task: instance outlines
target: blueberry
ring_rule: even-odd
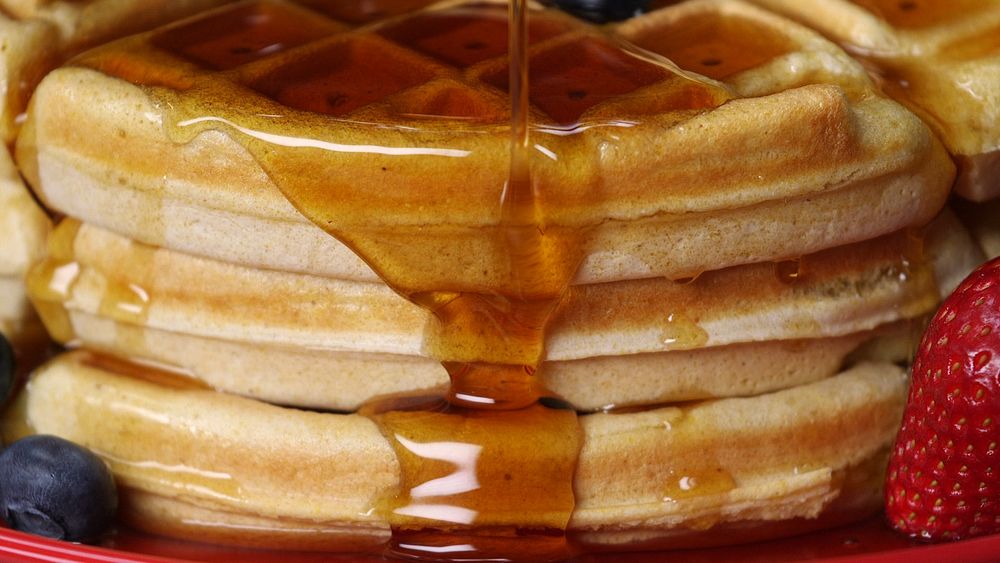
[[[93,540],[111,524],[117,507],[117,493],[113,479],[107,467],[101,459],[88,450],[64,439],[53,436],[35,435],[16,441],[0,454],[0,515],[10,528],[52,538],[79,542]]]
[[[14,353],[11,345],[4,335],[0,332],[0,406],[4,403],[13,387],[15,366]]]
[[[578,17],[598,23],[623,20],[637,15],[645,11],[649,4],[649,0],[549,0],[551,4]]]

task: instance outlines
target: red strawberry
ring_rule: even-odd
[[[969,276],[942,305],[924,335],[913,366],[912,383],[902,425],[891,455],[885,494],[887,516],[892,526],[909,536],[930,540],[949,540],[1000,532],[1000,367],[1000,261],[999,257],[982,266]]]

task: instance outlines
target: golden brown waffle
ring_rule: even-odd
[[[926,237],[915,230],[808,256],[794,263],[749,265],[709,273],[683,284],[661,279],[574,286],[548,335],[547,361],[540,373],[548,388],[580,409],[669,402],[699,398],[753,394],[812,381],[835,373],[851,350],[876,335],[879,327],[927,314],[958,279],[982,261],[982,254],[950,215],[937,222]],[[28,279],[35,304],[56,340],[126,358],[172,367],[220,389],[287,405],[352,410],[375,396],[440,387],[448,381],[438,361],[452,358],[426,358],[426,333],[432,326],[429,313],[399,297],[384,285],[246,268],[141,245],[102,230],[69,221],[61,225],[52,241],[50,256]]]
[[[79,441],[107,458],[125,487],[125,517],[148,529],[203,538],[316,548],[348,534],[382,538],[399,510],[384,507],[389,491],[412,495],[433,458],[389,444],[412,429],[429,445],[419,421],[393,435],[388,420],[447,419],[455,414],[368,405],[355,415],[308,412],[227,394],[237,392],[297,406],[352,408],[372,395],[441,384],[426,358],[502,364],[506,347],[433,348],[425,334],[431,315],[398,297],[346,249],[395,258],[392,283],[458,301],[473,293],[501,304],[549,297],[508,292],[518,263],[496,232],[511,226],[498,206],[510,175],[505,8],[499,3],[402,3],[400,13],[350,15],[328,3],[322,12],[276,0],[244,2],[98,48],[48,76],[39,88],[17,147],[22,171],[48,205],[74,218],[53,238],[50,257],[33,274],[33,294],[55,336],[108,354],[65,354],[36,375],[7,433],[50,432]],[[932,309],[939,292],[982,256],[953,224],[921,245],[917,231],[941,210],[955,172],[946,151],[918,118],[878,93],[859,66],[813,32],[737,2],[705,1],[682,7],[701,20],[781,39],[783,51],[709,78],[679,70],[655,52],[676,52],[656,37],[687,28],[682,11],[662,11],[615,28],[597,29],[556,12],[537,10],[531,19],[531,172],[541,189],[532,226],[582,254],[583,266],[550,328],[541,377],[582,409],[728,395],[682,406],[579,416],[542,402],[512,415],[468,409],[457,424],[547,418],[488,429],[489,440],[460,439],[488,453],[477,495],[497,484],[552,473],[551,488],[515,489],[550,514],[560,510],[548,495],[569,491],[569,529],[593,543],[621,543],[666,536],[676,543],[705,541],[689,528],[726,532],[747,527],[782,534],[877,506],[882,457],[897,422],[905,384],[897,366],[865,363],[836,375],[853,349]],[[478,524],[536,528],[542,520],[487,502]],[[287,369],[268,386],[234,371],[233,355]],[[295,368],[314,360],[333,371],[322,390]],[[228,392],[208,391],[200,381],[153,369],[167,362]],[[367,387],[354,388],[350,365],[369,378],[373,362],[381,367]],[[669,370],[713,370],[704,381],[670,377]],[[686,66],[720,67],[693,50]],[[545,259],[547,273],[576,264]],[[347,245],[334,244],[316,223],[341,236]]]
[[[980,201],[1000,195],[1000,29],[1000,3],[995,0],[967,0],[959,1],[925,0],[902,1],[896,0],[753,0],[758,4],[790,16],[820,31],[843,46],[866,63],[885,91],[918,113],[935,129],[961,166],[956,191],[965,197]]]
[[[232,0],[55,0],[51,1],[29,0],[0,0],[0,104],[0,140],[8,144],[13,142],[17,130],[16,121],[26,108],[32,91],[44,74],[71,56],[85,49],[113,39],[151,28]]]
[[[31,342],[40,343],[38,321],[28,306],[22,281],[28,263],[41,253],[45,234],[50,227],[49,221],[26,192],[7,151],[7,146],[13,143],[33,90],[44,74],[73,54],[87,47],[172,20],[218,4],[225,0],[106,0],[66,1],[0,0],[0,146],[0,200],[0,330],[12,338],[31,333]],[[73,128],[68,122],[64,127]]]
[[[6,149],[0,147],[0,277],[21,277],[26,273],[29,265],[41,258],[45,251],[45,241],[51,226],[48,218],[35,202],[21,180]]]
[[[4,11],[15,19],[26,20],[32,19],[45,21],[55,26],[59,32],[58,46],[66,53],[73,54],[86,48],[157,26],[232,0],[9,0],[0,0],[0,11]]]
[[[23,332],[39,333],[40,325],[27,300],[23,279],[30,264],[42,257],[45,252],[45,240],[51,227],[49,219],[37,205],[26,189],[15,169],[6,148],[0,146],[0,332],[13,339]]]
[[[810,29],[790,23],[787,19],[740,0],[690,0],[628,20],[616,27],[616,33],[631,42],[669,59],[682,68],[722,82],[729,86],[741,97],[764,96],[811,84],[837,84],[851,100],[870,95],[873,86],[862,66],[841,49]]]
[[[79,353],[62,356],[35,375],[19,409],[8,415],[4,433],[7,440],[29,431],[61,435],[93,449],[108,461],[123,489],[124,516],[139,528],[206,540],[310,549],[343,546],[343,536],[386,538],[389,528],[371,504],[395,485],[399,470],[391,448],[371,420],[355,415],[333,415],[285,409],[164,380],[152,381],[123,376]],[[866,364],[819,382],[753,398],[720,400],[625,414],[594,414],[581,417],[584,441],[574,485],[578,501],[569,528],[594,543],[622,543],[666,535],[670,545],[719,543],[719,531],[782,521],[769,532],[778,536],[802,525],[830,523],[819,517],[840,511],[856,518],[881,504],[876,484],[904,402],[905,375],[889,364]],[[205,447],[206,437],[212,437],[213,447]]]
[[[59,61],[58,51],[55,45],[58,40],[57,30],[50,24],[41,20],[18,21],[11,19],[0,12],[0,140],[5,144],[13,143],[17,128],[16,120],[26,107],[32,90],[45,73]]]
[[[288,155],[275,166],[303,167],[335,192],[341,232],[364,253],[364,236],[423,250],[404,260],[420,278],[412,286],[441,287],[454,282],[456,262],[468,286],[486,288],[503,276],[503,260],[487,227],[499,221],[496,207],[507,173],[506,59],[501,54],[503,8],[473,25],[451,4],[358,28],[341,21],[322,19],[286,3],[243,3],[202,19],[134,37],[92,52],[46,78],[19,144],[19,163],[41,197],[55,209],[145,243],[254,266],[356,279],[375,279],[370,271],[290,206],[272,179],[288,171],[265,169],[247,152],[263,148],[255,136],[277,143],[317,146]],[[532,61],[539,74],[532,103],[537,130],[534,175],[548,188],[542,205],[549,228],[590,228],[578,283],[663,275],[675,279],[734,264],[789,258],[924,223],[940,209],[951,183],[952,166],[923,124],[899,106],[870,92],[867,81],[846,59],[844,73],[829,75],[836,84],[858,81],[847,96],[839,85],[819,84],[721,103],[733,95],[722,85],[678,75],[666,63],[622,52],[613,39],[562,14],[538,15]],[[285,50],[256,47],[210,18],[233,18],[282,36]],[[444,55],[426,35],[439,26],[482,38]],[[811,82],[800,75],[787,80],[788,86]],[[216,97],[210,105],[198,96],[206,89]],[[70,102],[69,96],[98,102],[84,106]],[[66,120],[81,124],[70,132],[58,125]],[[245,243],[245,232],[254,232],[254,244]],[[575,165],[562,167],[551,155]],[[768,89],[781,90],[777,77]]]

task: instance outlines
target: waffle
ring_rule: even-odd
[[[1,0],[0,5],[0,144],[5,145],[0,156],[0,332],[18,341],[25,340],[24,346],[40,348],[44,340],[38,320],[28,306],[22,281],[28,263],[42,254],[44,233],[50,228],[48,220],[27,194],[7,152],[7,145],[13,144],[33,89],[47,72],[72,55],[90,46],[157,25],[221,3],[225,0],[124,0],[61,1]],[[19,355],[32,355],[22,350]]]
[[[549,331],[542,377],[548,387],[580,410],[758,393],[812,381],[835,373],[851,350],[874,337],[878,327],[923,316],[934,309],[941,290],[946,292],[983,258],[951,214],[937,221],[926,235],[904,232],[811,255],[794,263],[747,265],[709,273],[683,284],[661,278],[573,287]],[[28,280],[35,304],[56,340],[122,357],[163,365],[198,378],[215,388],[279,403],[351,411],[375,396],[440,387],[448,381],[438,362],[456,358],[427,356],[427,333],[434,323],[429,312],[397,296],[385,285],[247,268],[148,247],[94,227],[67,220],[56,232],[48,259],[35,268]],[[679,376],[690,366],[698,368],[687,377]],[[319,392],[319,380],[330,392]]]
[[[307,166],[336,196],[337,230],[363,255],[363,235],[422,250],[402,259],[399,269],[421,274],[411,286],[444,287],[454,283],[456,262],[468,289],[484,291],[502,279],[505,258],[490,240],[507,168],[506,59],[485,48],[461,54],[475,64],[451,62],[410,36],[426,19],[460,17],[447,7],[361,28],[313,16],[286,4],[260,3],[228,8],[242,14],[269,13],[252,21],[279,22],[319,39],[280,52],[204,61],[193,51],[218,49],[206,33],[221,26],[194,22],[134,37],[92,52],[46,77],[19,143],[19,163],[41,198],[54,209],[145,243],[252,266],[370,281],[377,279],[352,253],[301,216],[272,181],[284,171],[262,168],[254,133],[292,145],[304,134],[329,151],[290,153],[324,157]],[[578,283],[656,276],[680,278],[735,264],[792,258],[821,249],[870,238],[931,220],[947,196],[953,172],[947,156],[921,122],[897,105],[871,93],[866,80],[848,60],[840,81],[856,80],[853,99],[833,84],[813,84],[760,97],[735,99],[715,108],[732,96],[724,85],[679,75],[659,61],[619,55],[610,38],[578,22],[545,12],[532,60],[540,72],[559,72],[570,53],[573,64],[587,56],[592,74],[559,96],[539,92],[533,101],[539,152],[534,154],[535,176],[549,189],[542,204],[550,229],[587,229]],[[347,102],[300,96],[312,86],[356,72],[359,66],[382,68],[374,86]],[[344,62],[327,77],[310,74],[309,62],[331,56]],[[208,89],[218,94],[219,107],[206,108],[174,89],[191,92]],[[419,151],[395,129],[363,125],[390,122],[421,131]],[[589,156],[609,140],[611,128],[616,148],[596,159]],[[295,155],[285,155],[274,166],[301,167]],[[349,152],[351,147],[386,147],[374,153]],[[97,101],[85,106],[69,102],[71,95]],[[565,168],[542,153],[579,164]],[[605,92],[587,90],[606,82],[616,85]],[[422,114],[449,115],[455,119],[422,119]],[[567,122],[587,123],[566,135]],[[810,82],[802,76],[787,80],[791,86]],[[68,120],[82,126],[71,131],[59,125]],[[163,116],[159,107],[174,107],[177,113]],[[254,245],[245,244],[246,232],[254,232]],[[189,127],[169,127],[191,117]],[[186,52],[174,43],[196,44]],[[702,3],[706,10],[729,4]],[[405,76],[398,85],[385,76]],[[411,180],[432,177],[433,185]]]
[[[16,119],[25,109],[32,90],[47,70],[55,66],[58,60],[57,53],[52,46],[57,40],[57,32],[54,26],[40,20],[15,21],[0,13],[0,139],[5,145],[13,142],[17,129]]]
[[[37,333],[41,328],[27,300],[23,279],[31,263],[41,258],[45,251],[45,239],[50,228],[49,219],[39,208],[22,183],[5,148],[0,148],[0,332],[9,338],[14,338],[23,333]]]
[[[0,5],[0,93],[0,137],[6,143],[12,143],[16,133],[18,116],[25,111],[30,94],[44,74],[74,54],[112,39],[135,33],[225,2],[230,0],[95,0],[77,1],[1,0]]]
[[[0,277],[20,277],[27,271],[29,265],[37,260],[44,254],[46,237],[50,227],[50,221],[35,202],[23,184],[6,150],[0,149],[0,242]]]
[[[355,415],[333,415],[285,409],[221,393],[125,377],[89,362],[84,355],[70,353],[36,373],[20,411],[25,419],[6,422],[7,438],[27,430],[62,435],[103,454],[119,477],[125,514],[135,516],[134,525],[154,531],[225,541],[237,533],[241,542],[320,549],[340,545],[342,535],[388,537],[388,524],[369,509],[375,499],[393,487],[399,470],[390,447],[371,420]],[[864,364],[840,375],[793,389],[746,399],[727,399],[629,414],[596,414],[580,417],[586,440],[576,475],[577,506],[570,527],[594,543],[612,543],[661,530],[675,530],[674,543],[706,541],[705,527],[715,524],[712,534],[729,525],[816,517],[826,510],[845,509],[830,501],[842,494],[870,508],[880,502],[870,491],[901,415],[905,378],[901,370],[885,364]],[[707,486],[686,491],[672,484],[684,476],[702,478]],[[204,436],[213,436],[218,446],[205,449]]]
[[[817,29],[865,61],[885,91],[922,116],[938,133],[959,164],[960,172],[955,191],[967,198],[980,201],[1000,196],[1000,56],[996,38],[1000,36],[1000,3],[993,0],[955,2],[875,0],[836,1],[754,0],[758,4],[788,15]]]
[[[603,29],[536,7],[530,21],[532,178],[540,188],[528,227],[540,236],[545,273],[524,282],[506,236],[516,230],[500,205],[511,168],[505,8],[497,2],[409,4],[385,17],[362,17],[274,0],[241,2],[88,51],[41,82],[16,145],[20,168],[44,203],[69,217],[51,237],[48,257],[30,274],[31,294],[55,338],[85,349],[63,355],[35,374],[5,433],[50,432],[81,442],[108,459],[124,488],[125,519],[142,528],[173,535],[261,545],[328,548],[344,539],[384,541],[389,529],[427,528],[424,511],[443,504],[450,512],[431,527],[462,531],[470,516],[479,527],[563,529],[596,546],[659,540],[678,546],[787,533],[863,514],[879,506],[878,482],[902,402],[906,378],[885,358],[887,339],[907,343],[908,326],[934,307],[940,293],[983,257],[949,214],[922,230],[942,210],[955,170],[943,146],[917,117],[879,93],[860,66],[813,32],[737,1],[700,1]],[[510,415],[486,410],[406,410],[414,390],[439,395],[443,372],[431,362],[523,366],[531,350],[544,351],[538,377],[559,394]],[[454,325],[432,321],[472,298],[520,313],[541,300],[556,310],[543,342],[524,353],[513,338],[465,348],[432,345]],[[750,63],[713,75],[656,38],[689,28],[689,16],[783,39],[779,57],[749,43]],[[447,458],[400,449],[403,436],[421,447],[449,441],[449,457],[478,447],[472,504],[444,495],[439,505],[394,504],[447,475],[434,473]],[[441,304],[435,318],[393,292]],[[467,333],[495,330],[473,314]]]

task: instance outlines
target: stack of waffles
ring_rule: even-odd
[[[503,344],[443,354],[431,344],[442,330],[438,317],[399,294],[474,295],[495,303],[512,275],[509,247],[496,242],[511,160],[506,5],[488,2],[400,2],[387,11],[364,11],[359,4],[257,0],[237,3],[90,50],[40,83],[17,144],[18,165],[44,204],[65,216],[29,277],[29,293],[53,338],[74,348],[37,371],[4,428],[8,438],[31,432],[58,434],[92,449],[107,460],[122,486],[125,520],[158,533],[258,545],[327,548],[358,536],[383,541],[397,521],[381,499],[400,494],[406,468],[363,405],[378,397],[443,391],[449,384],[442,362],[503,362]],[[530,12],[530,158],[543,234],[565,256],[572,280],[549,323],[536,378],[577,413],[581,439],[572,485],[575,501],[566,527],[587,543],[619,545],[656,541],[685,545],[785,534],[871,513],[881,505],[880,474],[902,410],[906,377],[901,367],[916,325],[983,255],[945,205],[957,171],[943,143],[914,113],[882,94],[860,63],[816,32],[740,0],[691,0],[602,29],[535,6]],[[499,519],[502,526],[523,526],[514,512]]]

